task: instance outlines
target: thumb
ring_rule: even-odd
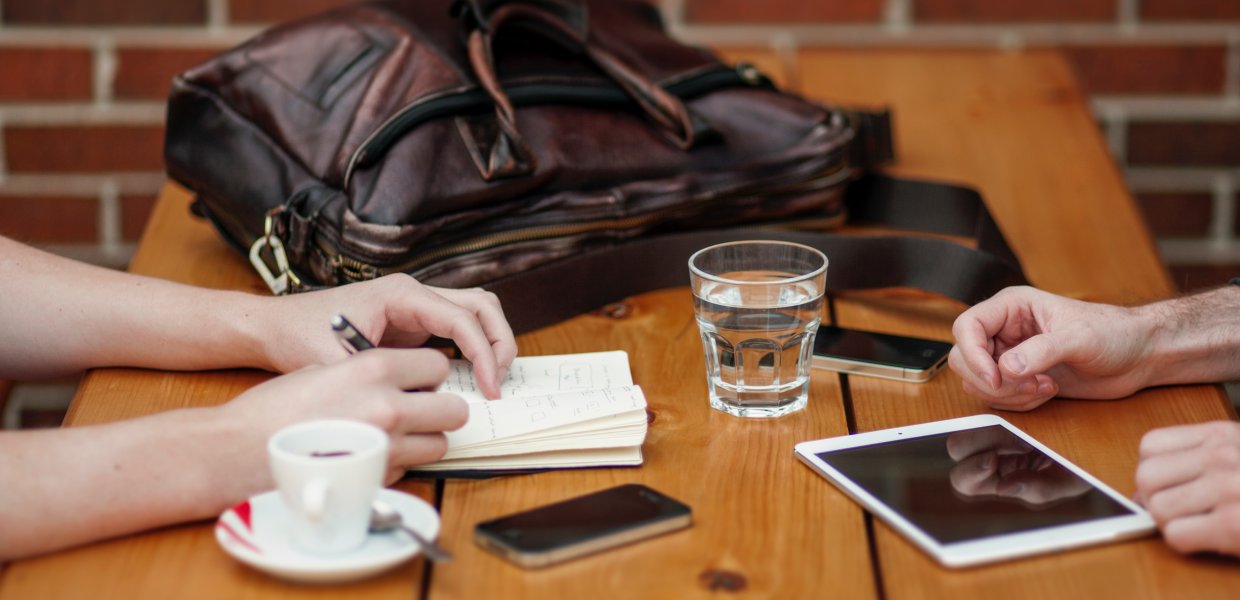
[[[1006,376],[1022,378],[1045,372],[1055,366],[1068,361],[1077,353],[1082,343],[1080,337],[1069,332],[1048,332],[1032,336],[1005,352],[1000,358],[999,366]]]

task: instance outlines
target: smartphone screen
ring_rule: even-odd
[[[822,326],[815,336],[813,367],[856,374],[919,382],[928,380],[944,366],[952,344],[935,340],[847,329],[834,326]]]
[[[688,506],[644,485],[627,484],[477,524],[474,537],[481,546],[525,567],[543,566],[685,527],[691,524],[691,511]]]

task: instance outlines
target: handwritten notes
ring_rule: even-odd
[[[498,400],[486,400],[476,387],[470,363],[453,360],[450,375],[437,391],[457,393],[469,402],[470,415],[465,427],[447,434],[449,449],[442,461],[413,468],[417,470],[519,469],[641,464],[641,446],[646,435],[646,400],[640,387],[633,384],[625,351],[550,356],[518,357],[512,364]]]

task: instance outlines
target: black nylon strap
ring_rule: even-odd
[[[846,200],[850,211],[850,222],[948,234],[976,236],[980,246],[975,250],[946,240],[909,236],[868,236],[762,229],[750,227],[697,231],[644,238],[585,253],[513,275],[484,286],[499,296],[510,324],[516,333],[534,330],[630,296],[659,289],[688,285],[687,259],[694,251],[713,244],[745,239],[783,240],[808,245],[823,251],[828,257],[827,292],[904,286],[918,288],[971,304],[981,301],[1006,286],[1026,283],[1022,270],[975,191],[963,187],[869,175],[851,184]]]

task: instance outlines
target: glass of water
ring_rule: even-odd
[[[740,417],[777,417],[803,409],[807,405],[814,336],[819,328],[828,261],[823,253],[805,245],[775,241],[739,241],[707,247],[690,256],[689,267],[696,316],[704,349],[711,407]]]

